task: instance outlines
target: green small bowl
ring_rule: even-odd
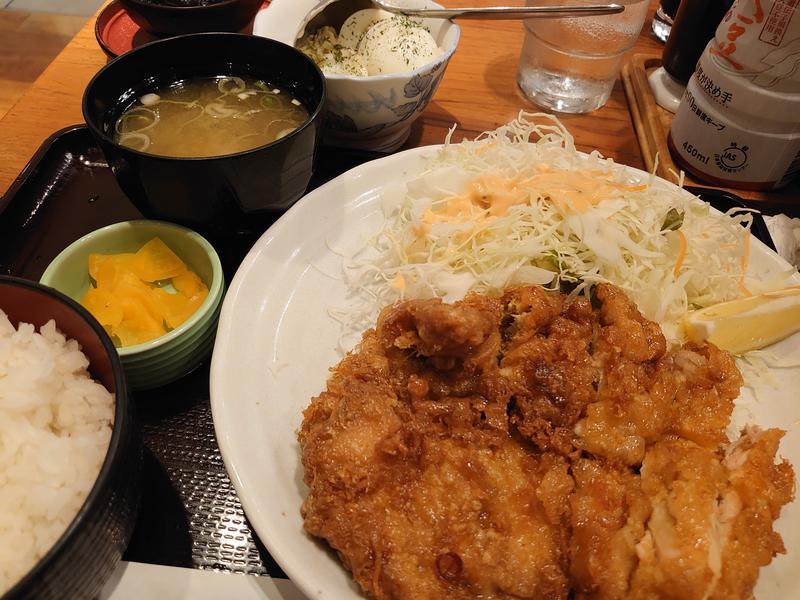
[[[136,251],[155,236],[161,238],[207,286],[209,291],[205,301],[184,323],[164,335],[144,343],[117,349],[130,386],[134,389],[148,389],[161,386],[178,379],[197,367],[210,353],[213,347],[217,323],[224,293],[224,277],[218,255],[209,242],[197,233],[184,227],[167,222],[148,220],[137,220],[113,224],[94,231],[73,242],[58,255],[46,269],[40,280],[42,284],[55,288],[80,303],[91,285],[88,269],[88,258],[91,253],[112,254]]]

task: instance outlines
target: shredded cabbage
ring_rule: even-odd
[[[751,217],[749,212],[718,213],[694,196],[650,176],[644,182],[631,171],[594,151],[588,155],[577,152],[571,135],[555,116],[521,111],[517,119],[474,140],[453,144],[449,133],[444,146],[422,174],[408,182],[401,193],[387,193],[384,199],[385,225],[366,248],[345,262],[345,278],[351,289],[375,310],[399,299],[437,297],[453,302],[469,292],[498,293],[508,286],[531,283],[576,294],[588,294],[595,283],[610,282],[624,289],[645,316],[661,324],[669,338],[678,337],[676,323],[688,310],[730,300],[748,292],[747,266]],[[370,318],[353,319],[342,311],[331,314],[349,323],[361,325]]]

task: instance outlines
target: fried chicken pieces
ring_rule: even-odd
[[[360,346],[333,369],[327,388],[306,410],[299,438],[309,495],[301,508],[306,530],[333,546],[367,595],[376,599],[500,598],[563,599],[750,599],[759,569],[785,548],[771,524],[793,496],[794,477],[789,463],[773,463],[782,431],[749,429],[732,445],[724,434],[742,380],[730,356],[716,347],[689,345],[669,352],[659,326],[644,319],[621,290],[604,284],[596,288],[596,310],[586,298],[568,299],[537,287],[515,288],[496,298],[474,294],[451,306],[436,300],[408,301],[383,310],[376,328],[365,333]]]

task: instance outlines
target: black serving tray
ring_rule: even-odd
[[[124,559],[170,566],[180,566],[285,578],[285,576],[250,527],[224,466],[215,436],[209,402],[208,362],[170,386],[133,394],[142,425],[145,448],[141,509],[133,536]],[[120,188],[85,126],[74,126],[59,131],[45,141],[0,202],[0,273],[38,280],[49,263],[65,247],[83,235],[108,224],[142,217]],[[322,147],[310,190],[346,171],[384,154]],[[220,255],[228,282],[241,261],[256,239],[249,236],[210,240]],[[733,206],[747,207],[746,202],[732,194],[707,188],[691,190],[723,211]],[[768,232],[759,217],[752,232],[772,247]]]
[[[137,523],[124,559],[161,565],[189,567],[286,578],[248,523],[220,455],[209,405],[208,361],[193,372],[167,387],[134,393],[145,445],[142,499]],[[143,217],[120,189],[86,126],[73,126],[57,132],[44,143],[0,201],[0,272],[38,281],[48,264],[62,249],[85,234],[108,224]],[[384,155],[379,153],[322,148],[318,158],[318,167],[309,190],[364,162]],[[220,256],[228,282],[256,237],[235,237],[210,240]]]

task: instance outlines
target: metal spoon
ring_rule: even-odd
[[[566,5],[524,6],[526,7],[504,6],[451,9],[446,8],[438,9],[417,9],[400,7],[390,4],[385,0],[370,0],[375,7],[392,13],[421,18],[441,18],[445,19],[466,18],[492,20],[506,20],[555,17],[568,17],[612,14],[623,12],[625,8],[622,4]]]
[[[516,19],[574,17],[620,13],[626,9],[623,5],[615,3],[607,4],[558,6],[554,5],[518,7],[508,6],[450,9],[415,9],[396,6],[389,4],[384,0],[321,0],[306,16],[301,23],[297,36],[298,39],[304,35],[306,30],[314,31],[323,25],[329,25],[338,29],[350,15],[358,10],[366,8],[379,8],[392,13],[423,18],[436,18],[449,19],[462,18],[498,20],[503,19]]]

